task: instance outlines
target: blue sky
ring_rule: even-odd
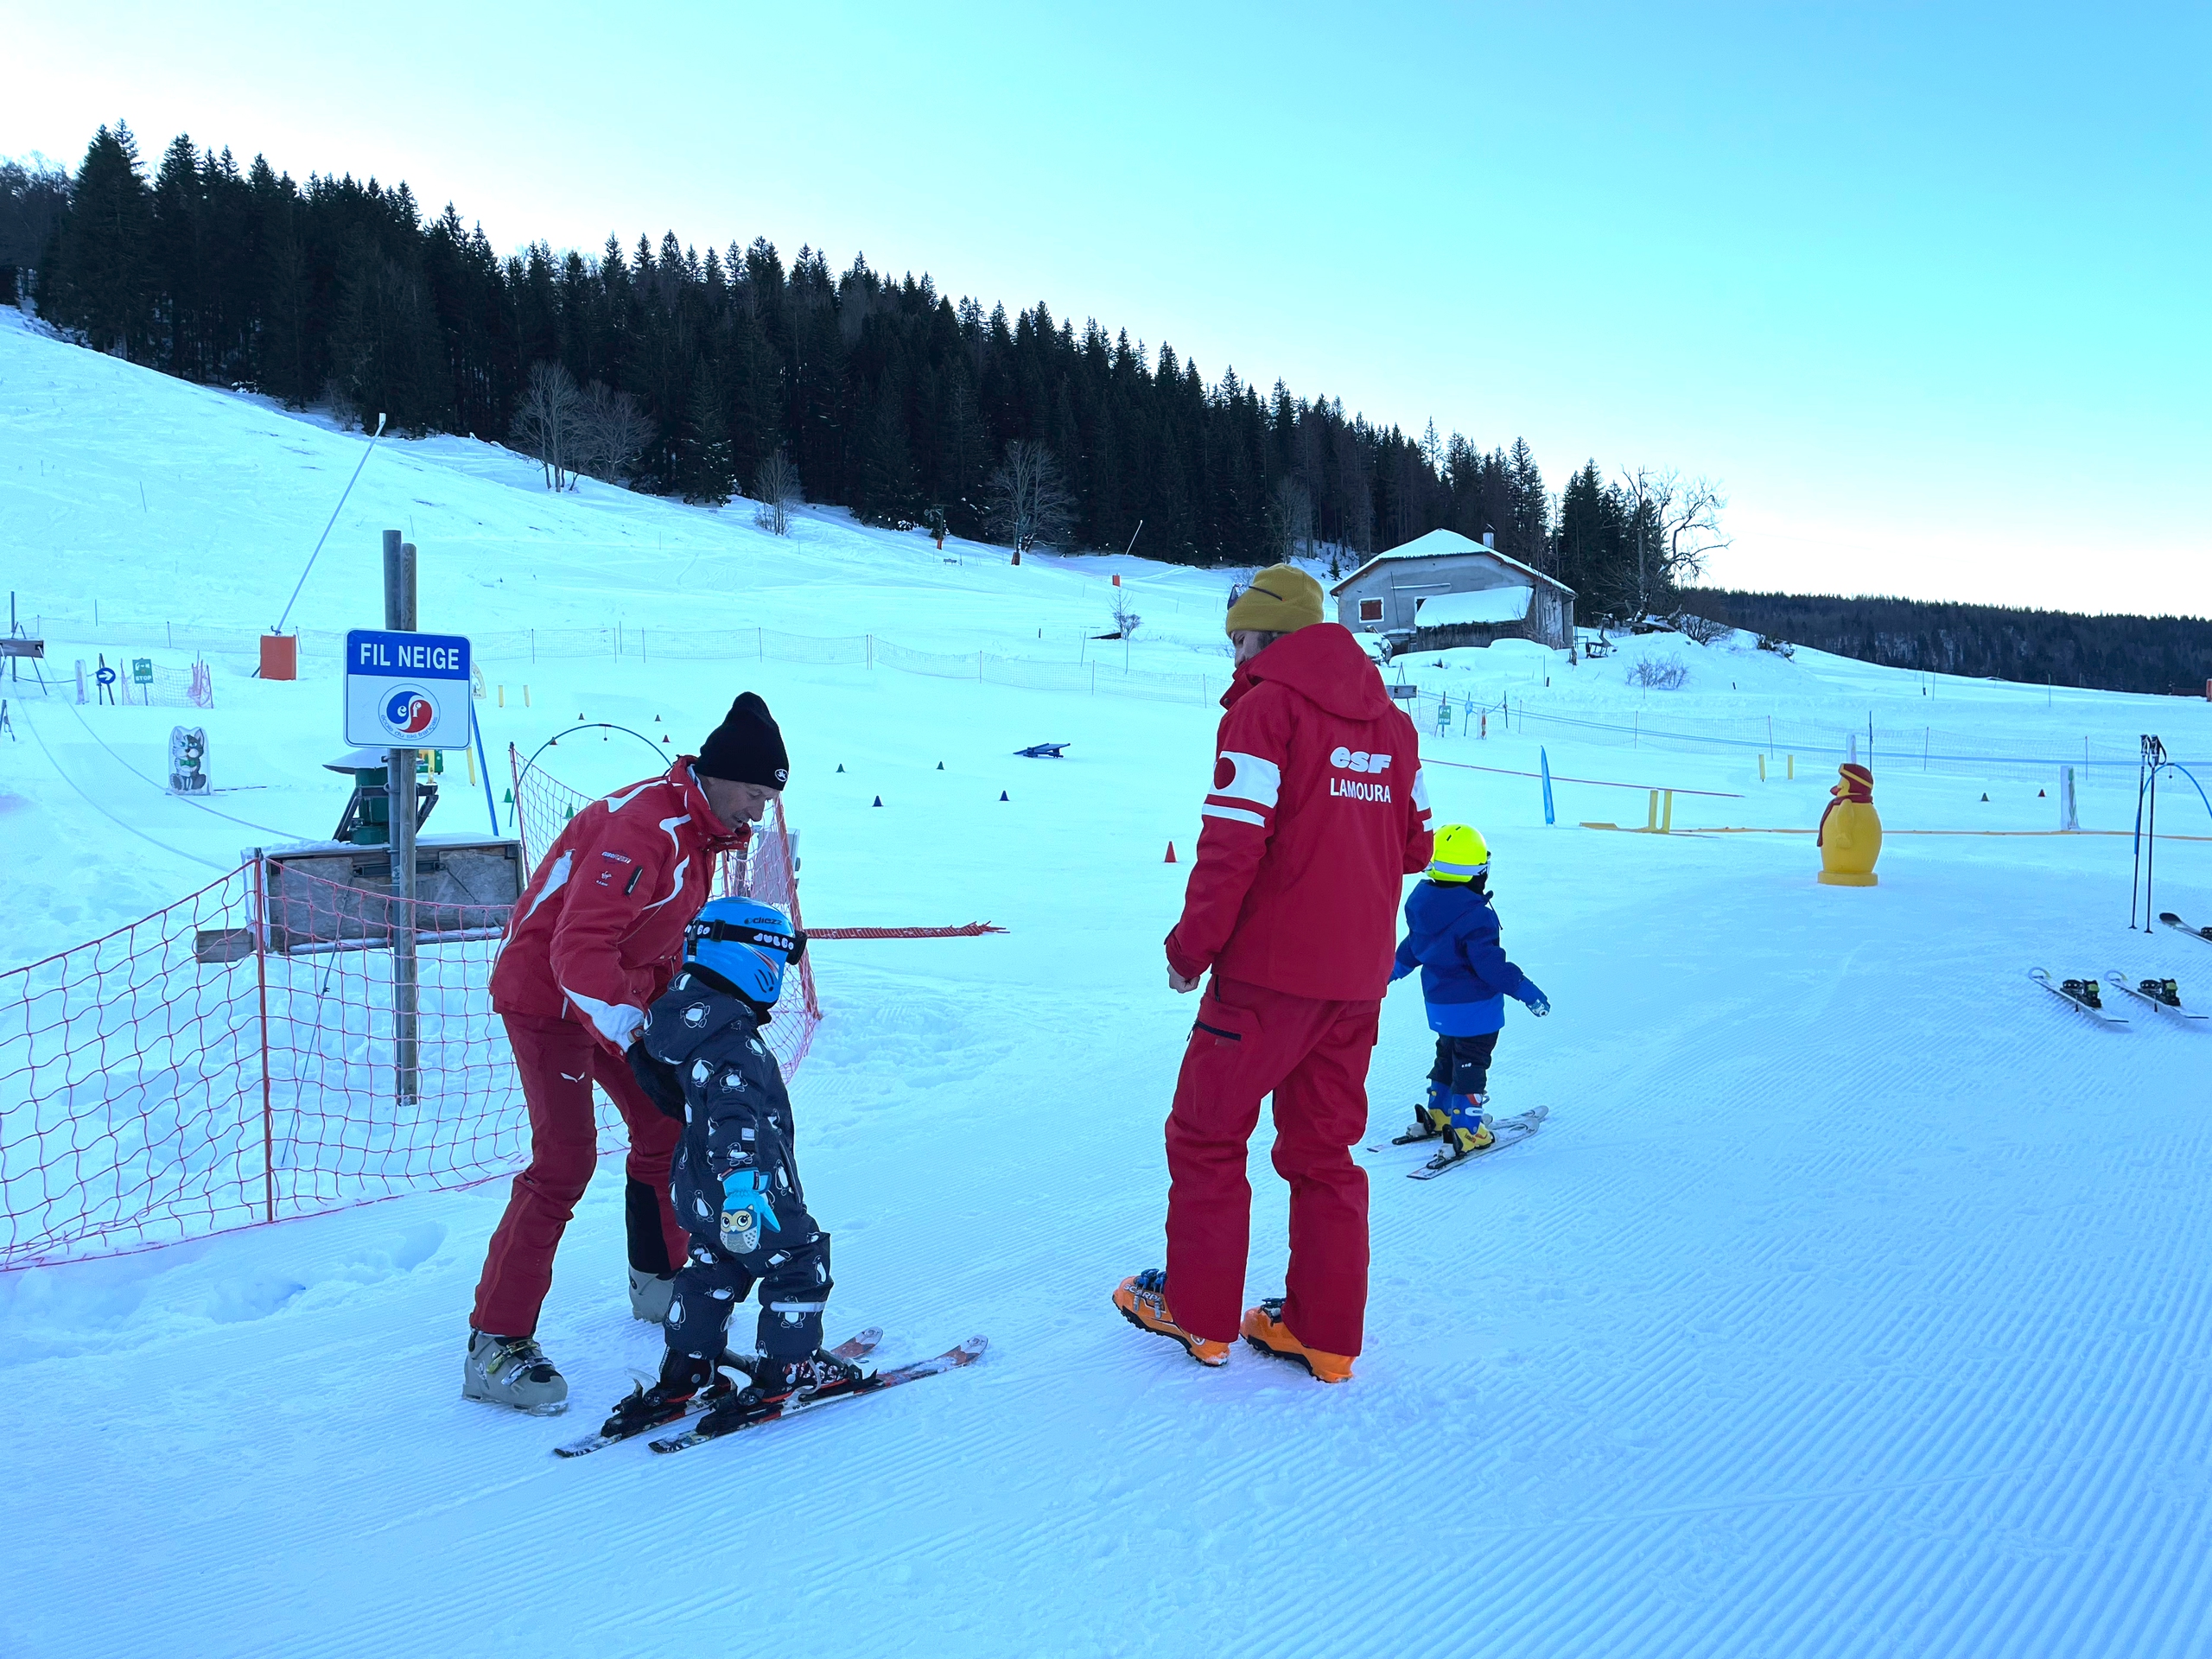
[[[1527,436],[1555,489],[1578,465],[1673,467],[1724,480],[1736,543],[1712,575],[1734,585],[2212,614],[2212,541],[2197,505],[2212,452],[2211,11],[2202,7],[1305,6],[392,6],[340,14],[241,4],[202,11],[118,3],[18,14],[0,149],[75,161],[99,121],[128,118],[150,158],[175,131],[286,168],[404,177],[433,209],[451,199],[504,249],[538,237],[585,249],[669,228],[698,246],[754,237],[933,275],[943,290],[1100,321],[1265,385],[1277,378],[1416,432],[1428,418],[1486,447]]]

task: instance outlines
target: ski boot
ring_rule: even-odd
[[[2141,994],[2166,1007],[2177,1008],[2181,1006],[2178,995],[2177,982],[2172,979],[2145,979],[2141,982],[2139,988]]]
[[[1177,1341],[1198,1362],[1213,1368],[1224,1364],[1231,1349],[1231,1343],[1204,1339],[1178,1325],[1168,1308],[1165,1292],[1166,1271],[1154,1268],[1124,1280],[1113,1294],[1113,1301],[1126,1319],[1138,1328]]]
[[[748,1384],[721,1398],[700,1421],[699,1431],[709,1436],[725,1433],[790,1402],[857,1391],[870,1383],[874,1376],[857,1363],[841,1360],[819,1349],[812,1357],[794,1360],[758,1359],[753,1362]]]
[[[1352,1357],[1309,1348],[1298,1339],[1281,1320],[1282,1299],[1270,1299],[1246,1311],[1241,1323],[1241,1332],[1249,1344],[1263,1354],[1302,1364],[1316,1380],[1333,1385],[1351,1379],[1352,1373]]]
[[[1451,1096],[1449,1113],[1449,1148],[1455,1158],[1485,1150],[1495,1143],[1485,1095],[1461,1095]]]
[[[675,1274],[655,1275],[633,1267],[628,1269],[628,1287],[632,1319],[648,1323],[664,1324],[674,1294]]]
[[[2098,982],[2094,980],[2078,980],[2069,979],[2063,982],[2061,988],[2064,994],[2079,1001],[2088,1007],[2101,1009],[2102,1006]]]
[[[1449,1127],[1449,1090],[1443,1086],[1432,1082],[1428,1084],[1426,1100],[1415,1109],[1414,1122],[1407,1130],[1394,1139],[1393,1144],[1402,1145],[1433,1138],[1444,1134]]]
[[[501,1405],[537,1415],[556,1415],[567,1410],[568,1384],[534,1339],[527,1337],[500,1337],[471,1330],[464,1366],[463,1396]]]
[[[659,1381],[650,1387],[640,1385],[617,1404],[600,1431],[603,1435],[626,1438],[679,1418],[703,1388],[713,1396],[728,1391],[730,1385],[705,1361],[671,1353],[664,1357]]]

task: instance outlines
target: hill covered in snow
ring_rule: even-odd
[[[505,1184],[413,1195],[144,1253],[0,1274],[0,1395],[20,1433],[1,1508],[0,1642],[11,1653],[446,1654],[461,1639],[616,1655],[725,1643],[969,1654],[2200,1654],[2212,1643],[2202,1416],[2208,1312],[2202,1034],[2150,1014],[2100,1030],[2025,975],[2170,976],[2212,1005],[2212,946],[2127,926],[2137,736],[2157,730],[2184,760],[2212,753],[2203,704],[1922,677],[1826,656],[1647,635],[1593,658],[1511,645],[1400,658],[1439,815],[1489,835],[1505,943],[1557,1011],[1509,1022],[1491,1077],[1496,1111],[1552,1109],[1541,1135],[1438,1182],[1407,1181],[1419,1149],[1390,1147],[1432,1057],[1414,986],[1392,991],[1369,1087],[1373,1264],[1367,1345],[1351,1386],[1325,1389],[1246,1351],[1210,1372],[1116,1318],[1108,1292],[1160,1255],[1161,1125],[1192,1011],[1161,971],[1211,763],[1228,573],[1105,559],[1027,559],[805,512],[788,541],[720,512],[593,486],[549,496],[532,462],[467,440],[386,441],[370,459],[300,600],[302,678],[260,682],[253,659],[362,451],[359,435],[14,330],[0,330],[0,505],[20,607],[48,639],[48,696],[8,687],[0,811],[10,967],[126,922],[236,864],[240,848],[327,834],[342,804],[335,640],[377,617],[377,533],[399,527],[421,548],[423,624],[479,638],[488,749],[531,751],[582,721],[636,728],[563,741],[559,775],[586,791],[631,780],[757,689],[786,731],[808,919],[819,926],[996,921],[1003,936],[817,944],[824,1024],[793,1085],[810,1202],[837,1242],[832,1326],[882,1325],[890,1363],[987,1332],[989,1357],[959,1375],[666,1460],[627,1446],[572,1465],[549,1452],[654,1363],[659,1337],[626,1317],[620,1180],[603,1172],[574,1222],[541,1332],[578,1404],[556,1426],[458,1397],[468,1300]],[[1854,742],[1892,834],[1872,890],[1819,887],[1810,830]],[[2212,922],[2212,815],[2170,773],[2157,848],[2160,903]],[[74,661],[209,664],[212,709],[78,705]],[[1256,1140],[1252,1299],[1281,1287],[1284,1198]],[[188,804],[158,786],[168,728],[204,725],[217,794]],[[431,828],[485,828],[482,793],[451,788]],[[2061,766],[2078,767],[2082,835],[2055,835]],[[1656,788],[1674,794],[1672,836],[1581,827],[1643,824]],[[1104,641],[1117,593],[1144,619],[1134,642]]]

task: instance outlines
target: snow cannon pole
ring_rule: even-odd
[[[338,501],[283,613],[272,632],[281,634],[284,625],[340,513],[385,426],[386,416],[379,412],[377,428],[363,454],[355,471]]]
[[[1540,746],[1540,764],[1544,814],[1547,825],[1551,826],[1555,823],[1554,806],[1551,779],[1548,770],[1548,754],[1545,749]]]

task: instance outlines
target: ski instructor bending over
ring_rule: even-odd
[[[684,1126],[657,1108],[632,1071],[632,1049],[649,1004],[665,989],[683,959],[685,933],[710,893],[715,854],[741,846],[787,782],[788,760],[779,730],[762,698],[744,692],[695,757],[681,756],[665,774],[629,785],[577,812],[550,849],[515,908],[491,982],[493,1006],[507,1028],[529,1112],[532,1154],[493,1236],[475,1302],[464,1374],[464,1395],[543,1414],[564,1408],[568,1385],[533,1338],[559,1242],[597,1164],[593,1081],[612,1097],[630,1133],[626,1199],[632,1310],[639,1319],[662,1320],[690,1238],[671,1208],[671,1161]]]
[[[1211,969],[1182,1065],[1166,1134],[1170,1179],[1166,1266],[1123,1281],[1114,1300],[1133,1324],[1177,1340],[1204,1364],[1224,1364],[1236,1335],[1332,1383],[1346,1380],[1361,1350],[1369,1249],[1367,1176],[1349,1154],[1367,1124],[1365,1078],[1392,961],[1402,877],[1427,866],[1432,843],[1413,723],[1385,695],[1379,673],[1344,626],[1324,622],[1319,585],[1293,566],[1262,571],[1227,613],[1239,667],[1224,699],[1216,766],[1182,916],[1166,940],[1170,985],[1187,993]],[[1288,1294],[1240,1313],[1249,1240],[1247,1144],[1270,1091],[1277,1131],[1272,1162],[1290,1186]]]

